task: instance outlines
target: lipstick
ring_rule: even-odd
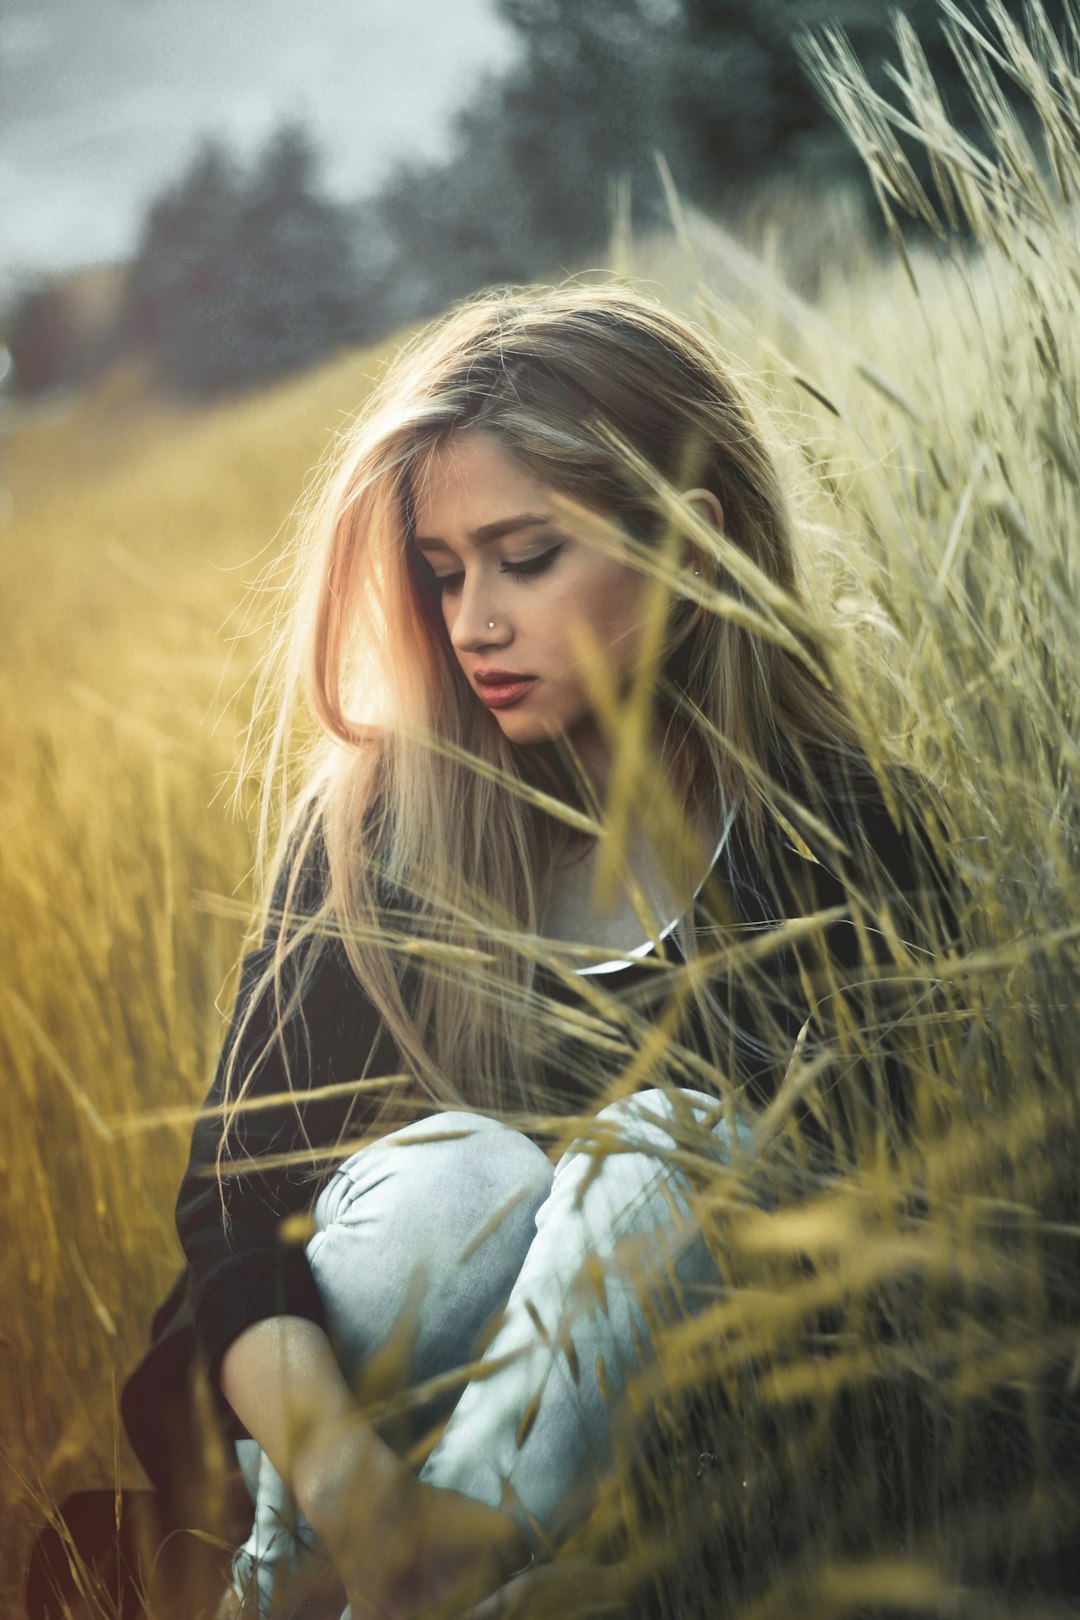
[[[536,678],[508,670],[492,669],[475,672],[474,679],[481,700],[490,709],[501,709],[512,705],[520,700],[535,682]]]

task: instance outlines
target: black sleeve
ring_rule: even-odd
[[[935,1030],[946,1039],[950,1005],[935,977],[934,958],[960,944],[965,893],[954,858],[937,851],[923,822],[895,825],[882,799],[873,797],[846,811],[836,824],[850,846],[851,858],[814,874],[814,902],[820,907],[848,903],[850,916],[831,923],[823,933],[835,987],[860,1033],[839,1038],[855,1060],[835,1089],[840,1119],[853,1129],[856,1114],[873,1115],[880,1125],[886,1110],[894,1143],[906,1137],[914,1126],[912,1061],[922,1065],[931,1059],[926,1043],[927,1015],[935,1015]],[[876,908],[886,904],[894,930],[917,965],[915,980],[896,971],[886,935],[877,925]],[[818,1018],[818,1026],[831,1039],[839,1027],[828,990]],[[853,894],[865,895],[862,932],[855,926]]]
[[[824,1112],[799,1104],[795,1113],[807,1135],[828,1153],[853,1142],[859,1120],[889,1121],[894,1142],[913,1126],[911,1052],[917,1052],[921,1019],[910,1016],[917,1000],[924,1013],[947,1002],[936,986],[934,954],[959,944],[965,896],[954,859],[938,853],[923,823],[895,824],[880,793],[868,789],[854,801],[838,785],[814,811],[842,840],[847,852],[842,855],[815,839],[818,859],[809,859],[788,837],[776,837],[768,866],[760,868],[746,851],[742,909],[756,930],[772,930],[782,921],[838,907],[844,912],[797,945],[785,945],[731,990],[736,1066],[758,1106],[772,1102],[787,1070],[796,1038],[812,1009],[803,1056],[808,1060],[827,1049],[836,1055],[814,1092]],[[886,935],[878,925],[881,906],[887,905],[894,929],[917,964],[915,979],[896,971]],[[936,1027],[945,1035],[946,1017]]]
[[[340,943],[323,943],[317,969],[286,1021],[283,1039],[270,1040],[277,1019],[273,984],[252,1004],[255,988],[273,956],[290,867],[287,860],[275,885],[270,921],[259,947],[244,957],[233,1015],[211,1087],[193,1133],[189,1161],[176,1201],[175,1224],[187,1260],[197,1350],[213,1382],[226,1347],[251,1323],[276,1314],[298,1315],[325,1326],[325,1315],[301,1240],[282,1238],[281,1221],[310,1207],[325,1165],[312,1158],[286,1166],[265,1163],[268,1157],[306,1148],[305,1133],[314,1151],[361,1132],[373,1093],[314,1100],[305,1095],[312,1088],[396,1071],[398,1063],[391,1045],[381,1033],[381,1021],[353,975]],[[287,1094],[282,1102],[240,1113],[229,1128],[223,1160],[225,1217],[215,1168],[222,1123],[218,1108],[223,1103],[227,1061],[237,1047],[232,1096],[250,1068],[253,1072],[247,1098]],[[293,908],[302,911],[316,902],[326,875],[321,840],[314,839],[300,877]],[[287,1007],[301,970],[302,949],[282,971],[282,1006]]]

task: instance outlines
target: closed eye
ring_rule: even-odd
[[[499,571],[520,579],[530,579],[547,571],[552,565],[556,557],[564,548],[564,542],[560,542],[537,557],[516,564],[508,562],[501,563]]]
[[[564,548],[565,542],[559,542],[537,557],[514,563],[505,560],[499,564],[499,572],[524,582],[537,577],[546,572],[553,564],[557,556]],[[464,575],[459,571],[451,574],[435,575],[436,585],[442,595],[454,595],[460,590]]]

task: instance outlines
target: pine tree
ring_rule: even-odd
[[[360,297],[352,227],[344,210],[318,196],[315,151],[303,130],[289,124],[274,135],[246,177],[218,144],[204,145],[183,179],[152,206],[129,280],[126,304],[126,329],[130,339],[155,351],[165,378],[176,387],[197,390],[223,388],[275,374],[318,359],[361,334]]]
[[[233,253],[235,221],[242,194],[242,179],[227,152],[218,143],[208,142],[199,150],[182,180],[151,206],[131,273],[127,293],[127,331],[132,339],[156,352],[165,377],[181,386],[202,386],[213,379],[234,266]]]
[[[317,194],[315,152],[303,129],[291,124],[279,130],[260,157],[235,220],[232,247],[232,271],[223,327],[223,362],[237,374],[252,376],[287,370],[321,356],[359,333],[357,269],[349,226],[343,211]]]

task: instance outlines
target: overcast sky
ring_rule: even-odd
[[[344,199],[364,195],[402,155],[438,155],[445,145],[450,114],[466,100],[484,71],[505,67],[513,54],[513,36],[494,14],[493,0],[0,0],[0,279],[6,282],[34,268],[55,269],[128,255],[145,202],[178,174],[202,136],[222,135],[241,156],[250,154],[285,115],[299,117],[310,128],[322,153],[325,190]]]

